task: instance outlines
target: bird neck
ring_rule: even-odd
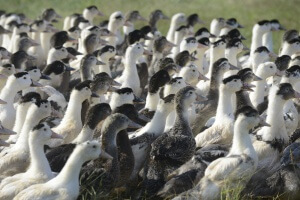
[[[94,132],[94,129],[91,129],[88,125],[84,125],[81,131],[78,135],[72,142],[72,143],[76,143],[77,144],[82,143],[86,141],[92,140]]]
[[[71,120],[72,121],[76,121],[74,122],[82,124],[81,117],[82,102],[84,101],[79,96],[78,91],[73,91],[71,94],[70,101],[69,101],[67,109],[61,123],[62,124],[66,123]]]
[[[160,96],[159,98],[159,90],[155,93],[149,93],[148,91],[148,94],[146,98],[146,103],[145,108],[146,108],[152,111],[155,111],[157,107],[159,100]]]
[[[232,95],[234,95],[236,94],[226,89],[224,85],[221,85],[219,91],[219,97],[217,109],[216,114],[216,122],[221,122],[225,119],[223,118],[226,117],[233,118],[233,114],[234,110],[232,102]]]

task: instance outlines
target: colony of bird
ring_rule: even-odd
[[[287,30],[276,20],[261,20],[253,25],[250,49],[241,42],[245,39],[238,29],[244,28],[235,18],[216,18],[211,21],[209,30],[203,26],[203,22],[197,14],[176,13],[171,17],[169,30],[164,37],[157,27],[160,20],[170,20],[161,10],[152,11],[148,20],[137,11],[130,11],[126,15],[119,11],[112,13],[108,20],[96,23],[104,14],[95,6],[89,6],[79,13],[64,17],[62,30],[53,25],[63,18],[53,9],[46,9],[34,22],[23,14],[0,11],[0,200],[90,199],[204,199],[202,200],[271,197],[281,195],[285,198],[296,199],[300,197],[300,145],[297,141],[300,136],[299,126],[300,90],[300,41],[299,32],[293,29]],[[282,31],[281,49],[274,49],[272,35],[273,31]],[[134,28],[137,21],[145,24],[140,29]]]

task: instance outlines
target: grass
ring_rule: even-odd
[[[142,0],[103,0],[99,1],[93,0],[13,0],[0,0],[1,9],[7,10],[9,12],[23,12],[33,19],[40,15],[43,9],[51,7],[55,9],[60,15],[65,16],[75,12],[81,12],[86,7],[90,5],[96,5],[106,16],[97,19],[100,21],[108,18],[111,13],[117,10],[119,10],[125,13],[132,10],[139,10],[143,16],[148,17],[151,11],[155,9],[161,9],[167,15],[171,17],[174,13],[182,12],[186,14],[198,13],[201,19],[207,23],[203,26],[209,27],[210,22],[213,18],[220,17],[228,18],[233,17],[237,18],[240,23],[245,26],[245,29],[241,30],[242,34],[249,39],[244,43],[248,46],[250,46],[252,27],[257,21],[264,19],[278,19],[287,29],[300,29],[300,22],[298,19],[298,14],[300,13],[299,0],[225,0]],[[158,27],[164,35],[167,33],[170,21],[160,21]],[[282,35],[282,32],[274,33],[275,44],[274,46],[277,50],[280,45],[280,39]],[[137,28],[143,25],[145,24],[137,24]],[[62,22],[57,25],[62,28]]]

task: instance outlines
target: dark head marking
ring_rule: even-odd
[[[240,76],[236,75],[233,75],[228,77],[224,79],[223,80],[223,84],[227,84],[227,83],[232,81],[236,79],[239,80],[241,80]]]

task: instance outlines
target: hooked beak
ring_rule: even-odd
[[[7,104],[7,102],[1,99],[0,100],[0,104]]]
[[[114,92],[118,89],[112,86],[109,86],[108,90],[106,91],[110,92]]]
[[[6,147],[10,146],[10,144],[0,139],[0,146],[5,146]]]
[[[43,87],[43,85],[37,82],[32,80],[31,88],[32,87]]]
[[[101,148],[100,158],[109,159],[109,160],[113,160],[113,157],[107,153],[102,149]]]
[[[97,60],[96,65],[104,65],[107,64],[101,61]]]
[[[135,95],[134,96],[133,103],[136,104],[143,104],[146,102],[144,100],[140,98]]]
[[[229,64],[230,66],[230,68],[228,69],[233,70],[240,70],[240,68],[231,64]]]
[[[300,93],[296,91],[294,91],[294,98],[300,98]]]
[[[266,126],[271,127],[271,125],[267,123],[264,119],[265,118],[262,118],[261,116],[259,117],[260,119],[259,125],[262,126]]]
[[[98,98],[99,96],[99,95],[93,92],[92,91],[91,97],[93,97]]]
[[[128,128],[132,128],[137,129],[142,128],[142,126],[136,123],[131,120],[130,121],[128,125]]]
[[[51,80],[51,79],[48,75],[42,74],[40,78],[40,79]]]
[[[253,81],[261,81],[263,79],[258,76],[254,74]]]
[[[65,71],[74,71],[75,69],[69,66],[65,66]]]
[[[143,55],[152,55],[152,52],[146,49],[144,49]]]
[[[210,79],[208,78],[201,73],[199,71],[199,78],[198,79],[199,81],[202,80],[208,81]]]
[[[253,92],[255,90],[251,89],[255,87],[255,85],[246,83],[245,83],[243,83],[242,90]]]
[[[52,131],[51,138],[62,139],[63,139],[63,136],[54,132],[55,131]]]

